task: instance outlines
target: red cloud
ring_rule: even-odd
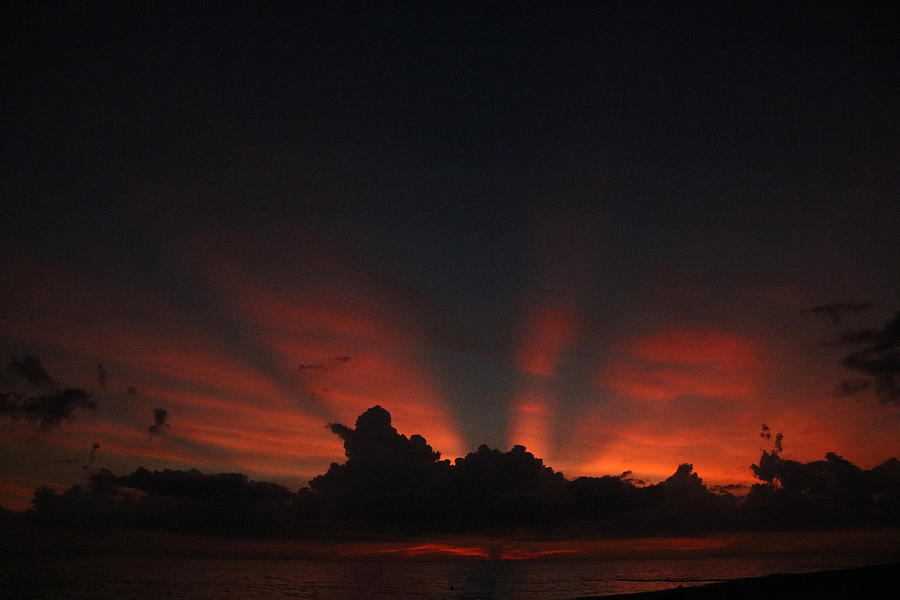
[[[746,337],[720,330],[668,330],[632,340],[625,345],[626,355],[601,371],[599,379],[601,385],[615,390],[633,399],[653,401],[671,399],[682,396],[705,396],[737,399],[749,397],[758,389],[759,352],[755,343]]]
[[[516,365],[520,370],[534,375],[553,376],[556,372],[563,355],[570,345],[575,335],[577,319],[572,311],[562,306],[544,305],[536,308],[528,318],[516,358]]]

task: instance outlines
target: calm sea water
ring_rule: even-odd
[[[560,600],[579,596],[635,592],[706,583],[710,581],[783,572],[804,572],[887,562],[890,558],[844,555],[837,558],[820,557],[729,559],[624,560],[614,561],[578,560],[567,561],[551,560],[507,561],[485,560],[410,561],[175,559],[118,558],[6,559],[0,568],[2,598],[31,599],[85,599],[118,598],[126,600],[174,599],[207,600],[261,600],[288,599],[357,600],[391,598],[425,600]]]

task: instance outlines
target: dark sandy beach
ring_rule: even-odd
[[[708,600],[722,598],[737,600],[764,598],[768,600],[786,599],[797,600],[836,598],[878,598],[891,599],[900,598],[900,563],[853,569],[847,569],[814,573],[792,574],[777,574],[763,577],[738,579],[725,582],[642,593],[579,597],[573,600],[621,599],[636,600],[662,600],[667,599],[692,600]]]

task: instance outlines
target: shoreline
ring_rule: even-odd
[[[692,586],[680,586],[656,591],[596,596],[580,596],[569,600],[711,600],[721,598],[737,600],[778,600],[782,599],[817,600],[829,598],[846,598],[889,599],[900,598],[900,562],[880,565],[806,573],[774,574],[765,576],[744,578]]]

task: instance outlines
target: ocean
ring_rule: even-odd
[[[729,558],[682,558],[659,560],[536,559],[532,560],[455,559],[429,560],[366,559],[314,560],[271,559],[81,557],[77,558],[6,558],[0,568],[0,597],[21,600],[39,599],[206,600],[273,600],[277,599],[332,600],[399,599],[420,600],[560,600],[587,595],[601,595],[645,591],[781,572],[807,572],[896,561],[897,556],[866,555]]]

